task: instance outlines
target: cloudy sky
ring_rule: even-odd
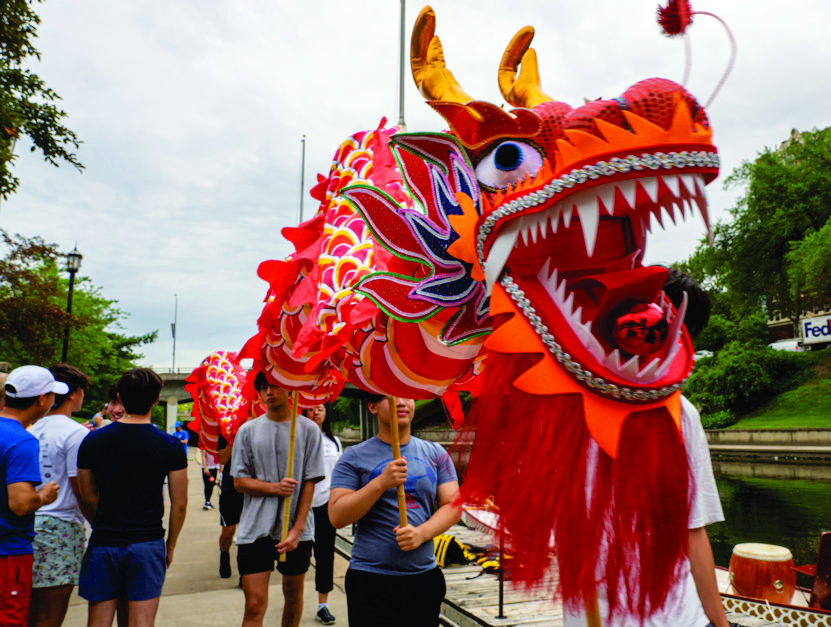
[[[124,326],[131,335],[159,329],[159,341],[145,348],[144,366],[171,367],[174,295],[178,295],[177,367],[191,368],[213,350],[238,350],[255,331],[266,286],[255,274],[259,263],[291,252],[279,229],[298,222],[302,135],[306,135],[306,190],[319,172],[326,172],[337,145],[353,132],[377,127],[381,117],[398,120],[399,1],[385,0],[287,2],[283,0],[48,0],[37,7],[42,17],[38,43],[43,59],[34,69],[62,96],[69,124],[84,142],[78,156],[87,168],[81,175],[71,167],[51,168],[20,141],[15,171],[22,179],[21,191],[0,207],[0,228],[28,235],[38,234],[70,251],[75,243],[84,256],[82,273],[130,315]],[[547,94],[576,106],[586,98],[615,97],[640,79],[659,76],[680,81],[684,70],[684,45],[659,35],[654,0],[598,0],[566,3],[555,0],[434,0],[433,6],[448,65],[467,92],[476,98],[501,104],[496,77],[504,46],[521,26],[534,25],[543,87]],[[831,84],[829,80],[831,3],[812,0],[692,1],[695,11],[716,11],[731,26],[739,47],[734,71],[708,111],[722,159],[722,176],[709,189],[712,216],[724,217],[737,192],[721,190],[721,182],[736,165],[786,138],[791,130],[831,126]],[[687,87],[706,103],[729,59],[727,36],[714,19],[700,15],[691,29],[692,71]],[[699,220],[654,236],[646,260],[664,263],[688,257],[704,231]],[[405,81],[406,120],[409,130],[442,130],[442,121],[418,95],[408,71]],[[410,0],[405,8],[408,34],[422,5]],[[315,211],[314,201],[305,199],[305,217]]]

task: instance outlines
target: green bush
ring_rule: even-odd
[[[737,415],[743,414],[757,407],[774,396],[802,382],[805,378],[808,369],[815,361],[810,353],[778,351],[756,344],[743,344],[733,341],[709,358],[698,362],[687,384],[685,393],[703,414],[712,414],[728,410]]]
[[[702,426],[706,429],[716,429],[725,428],[736,423],[737,418],[733,412],[729,410],[724,410],[719,412],[703,415],[701,417]]]
[[[330,420],[333,430],[339,430],[343,428],[360,428],[360,419],[359,412],[360,400],[356,398],[340,397],[331,404],[329,409],[330,415]]]

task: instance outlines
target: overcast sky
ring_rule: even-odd
[[[82,273],[129,314],[125,331],[135,335],[159,329],[159,340],[145,348],[144,366],[171,367],[174,294],[178,295],[177,367],[190,368],[214,350],[238,350],[254,332],[267,286],[255,274],[261,260],[284,258],[290,251],[279,230],[298,221],[302,134],[306,134],[306,190],[325,172],[339,143],[356,131],[376,128],[382,117],[398,120],[399,1],[391,0],[334,1],[224,0],[49,0],[35,7],[43,17],[38,42],[43,61],[33,69],[62,96],[69,125],[84,142],[78,155],[87,170],[48,166],[21,140],[15,170],[22,180],[20,192],[0,207],[0,227],[30,236],[38,234],[70,251],[75,244],[84,256]],[[433,4],[448,66],[471,96],[500,104],[496,70],[505,46],[518,28],[533,24],[544,91],[577,107],[585,98],[614,97],[641,79],[657,76],[681,81],[684,67],[684,43],[661,36],[655,20],[656,0],[598,0],[582,2],[523,0],[435,0]],[[786,138],[791,130],[831,126],[831,83],[829,79],[831,3],[818,0],[693,2],[693,10],[717,12],[733,30],[739,47],[734,71],[708,112],[722,160],[722,176],[709,187],[711,215],[723,218],[737,196],[720,188],[732,168]],[[692,72],[687,86],[701,102],[707,102],[729,59],[727,37],[715,19],[699,15],[691,28]],[[686,259],[704,231],[698,217],[686,225],[655,234],[646,255],[650,263]],[[409,131],[442,130],[442,122],[417,93],[408,70],[405,81],[406,119]],[[413,22],[423,5],[410,0],[406,6],[407,51]],[[307,197],[304,216],[310,217],[317,205]]]

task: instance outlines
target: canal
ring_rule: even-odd
[[[819,539],[822,532],[831,530],[831,479],[826,478],[826,467],[805,467],[797,470],[791,465],[766,464],[761,472],[758,464],[748,463],[745,469],[733,464],[723,466],[714,460],[714,469],[726,521],[707,527],[717,565],[728,567],[734,544],[756,542],[785,546],[792,551],[795,565],[815,564]],[[809,578],[799,575],[798,585],[810,586]],[[795,476],[813,477],[809,479],[791,478]]]

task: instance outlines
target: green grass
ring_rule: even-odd
[[[831,428],[831,348],[817,353],[817,363],[814,367],[811,378],[801,385],[779,395],[771,401],[759,408],[742,416],[730,429],[769,429],[792,428]]]

